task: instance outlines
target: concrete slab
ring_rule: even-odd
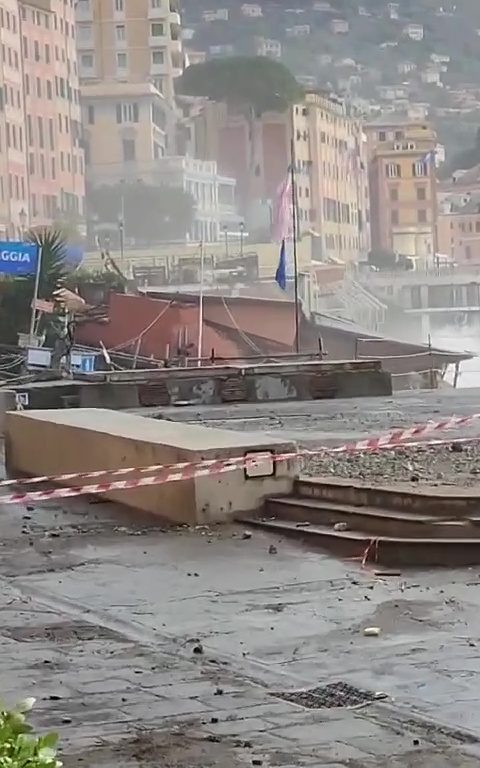
[[[259,433],[246,433],[146,419],[139,416],[102,409],[61,409],[44,411],[26,411],[9,413],[6,418],[6,462],[8,472],[15,476],[36,476],[78,473],[134,467],[139,469],[182,462],[197,463],[205,459],[227,459],[257,452],[267,452],[273,456],[297,451],[294,443],[264,436]],[[290,492],[297,469],[296,458],[267,467],[265,476],[252,477],[242,468],[223,474],[199,477],[134,489],[107,491],[104,496],[135,509],[158,515],[178,523],[199,523],[229,520],[240,510],[260,509],[265,497],[272,494]],[[131,473],[127,478],[146,477],[145,473]],[[96,480],[87,479],[73,484],[89,485]],[[98,482],[110,482],[114,477],[101,477]]]

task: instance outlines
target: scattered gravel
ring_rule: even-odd
[[[448,486],[471,487],[478,486],[480,491],[480,443],[452,443],[447,445],[437,446],[404,447],[400,449],[367,453],[310,458],[306,460],[303,473],[311,476],[318,475],[378,483],[407,482],[413,485]]]

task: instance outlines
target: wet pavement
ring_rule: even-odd
[[[480,576],[476,571],[402,574],[398,577],[382,577],[319,553],[303,551],[298,545],[274,539],[277,554],[268,554],[272,538],[256,532],[248,539],[235,529],[164,530],[144,520],[134,524],[115,504],[78,502],[67,509],[49,503],[34,509],[2,508],[0,647],[0,684],[6,701],[33,694],[38,700],[33,719],[38,728],[60,730],[66,768],[81,766],[219,766],[229,768],[252,765],[375,768],[388,764],[398,768],[424,763],[425,768],[477,765],[480,752],[480,718],[476,677],[480,670]],[[389,697],[354,709],[308,709],[272,695],[342,681]],[[382,629],[379,637],[364,637],[363,628],[374,625]]]
[[[241,768],[245,766],[351,768],[414,768],[469,768],[478,765],[480,754],[480,696],[477,683],[480,666],[480,569],[405,572],[394,576],[363,569],[358,561],[344,562],[267,534],[232,528],[165,530],[158,520],[135,518],[112,503],[80,501],[66,505],[50,503],[27,508],[0,505],[2,520],[0,547],[0,687],[7,702],[32,695],[38,699],[32,720],[41,730],[59,730],[66,767],[126,768],[132,766]],[[338,430],[375,431],[381,424],[368,421],[396,409],[400,413],[395,424],[435,417],[435,413],[474,413],[478,403],[472,395],[463,403],[434,394],[426,407],[419,395],[379,403],[362,418],[361,401],[352,401],[337,423]],[[379,695],[355,708],[312,709],[282,698],[284,693],[342,682]],[[328,403],[328,431],[338,418]],[[366,627],[377,627],[379,636],[364,636]],[[380,416],[383,427],[392,426],[388,416]],[[311,417],[321,419],[320,408]]]

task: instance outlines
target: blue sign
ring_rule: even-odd
[[[30,275],[36,273],[38,262],[38,246],[34,244],[17,241],[0,241],[0,273],[12,275]]]

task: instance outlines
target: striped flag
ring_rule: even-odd
[[[274,241],[281,243],[287,239],[293,237],[292,195],[292,188],[291,169],[289,169],[286,177],[278,188],[273,211],[272,234]]]

